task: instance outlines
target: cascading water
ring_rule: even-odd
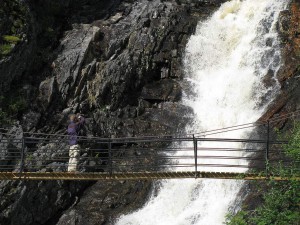
[[[275,27],[279,12],[287,6],[288,0],[232,0],[222,5],[219,10],[214,13],[210,19],[199,24],[195,34],[190,39],[186,49],[186,56],[184,61],[187,81],[193,89],[192,94],[186,94],[182,103],[188,105],[194,109],[195,117],[194,121],[189,129],[201,131],[241,124],[256,121],[262,114],[274,96],[278,87],[275,78],[273,87],[265,87],[262,80],[267,73],[271,71],[275,74],[280,66],[280,51]],[[143,208],[131,214],[122,216],[115,224],[122,225],[185,225],[191,224],[204,225],[222,225],[229,207],[233,204],[242,185],[243,181],[213,180],[172,180],[162,182],[158,193],[152,196]],[[240,130],[226,134],[226,137],[245,138],[249,135],[249,131]],[[213,170],[201,166],[200,170]],[[207,156],[210,152],[204,152]]]

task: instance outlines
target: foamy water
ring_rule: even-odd
[[[275,27],[279,12],[287,6],[288,2],[284,0],[233,0],[224,4],[206,21],[199,23],[195,34],[190,39],[186,48],[186,56],[184,62],[186,73],[186,79],[193,91],[184,95],[183,103],[194,109],[195,119],[186,130],[201,131],[237,125],[255,121],[261,116],[270,102],[274,97],[278,87],[275,80],[273,87],[265,87],[262,80],[269,70],[273,70],[275,75],[280,66],[280,51]],[[202,225],[219,225],[223,223],[229,207],[233,204],[240,189],[243,185],[243,181],[213,180],[169,180],[163,182],[157,195],[151,197],[142,209],[127,215],[122,216],[115,224],[120,225],[187,225],[191,224]],[[240,130],[234,132],[226,133],[226,138],[246,138],[252,130]],[[247,161],[233,160],[219,160],[205,159],[201,162],[213,163],[247,164]],[[215,171],[237,171],[237,169],[202,167],[198,170]],[[227,144],[229,145],[212,143],[213,147],[222,147],[239,148],[239,145]],[[208,155],[213,153],[204,151],[198,154]],[[234,153],[230,152],[236,156],[242,156],[240,152]],[[210,143],[204,146],[209,147]]]

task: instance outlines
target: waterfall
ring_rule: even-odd
[[[287,7],[288,0],[233,0],[225,3],[206,21],[199,23],[195,33],[190,39],[186,48],[186,55],[184,61],[184,65],[186,72],[186,81],[192,91],[186,91],[183,98],[183,104],[193,107],[195,116],[194,121],[186,130],[202,131],[242,124],[256,121],[263,113],[274,97],[279,86],[275,78],[271,78],[273,85],[265,85],[263,79],[267,73],[276,74],[281,62],[279,43],[276,31],[276,24],[279,13]],[[215,180],[169,180],[160,182],[159,192],[154,194],[141,210],[122,216],[115,224],[120,225],[187,225],[191,224],[202,225],[222,225],[229,209],[235,202],[238,193],[243,185],[243,181]],[[250,131],[239,130],[234,132],[226,133],[226,138],[246,138]],[[202,167],[198,170],[212,170],[212,168]]]

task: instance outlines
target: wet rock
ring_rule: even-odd
[[[162,68],[161,71],[161,79],[168,78],[169,76],[169,69],[167,68]]]
[[[146,120],[159,123],[164,126],[168,127],[169,130],[173,130],[175,129],[177,133],[179,127],[184,127],[183,124],[187,124],[189,122],[193,115],[193,113],[192,109],[182,105],[175,103],[165,102],[167,103],[160,103],[157,108],[152,108],[146,109],[146,111],[143,117],[148,119]],[[178,120],[179,116],[182,119]],[[170,132],[167,133],[170,134]]]
[[[300,53],[300,38],[299,34],[300,26],[300,15],[299,11],[300,5],[298,1],[292,1],[289,10],[284,11],[280,14],[280,18],[278,27],[282,40],[283,45],[284,43],[283,54],[283,61],[284,65],[278,73],[278,78],[283,86],[284,81],[295,75],[299,69]]]
[[[83,95],[87,92],[85,84],[87,78],[92,76],[95,72],[96,68],[96,60],[94,59],[93,61],[82,69],[81,73],[81,77],[77,87],[76,88],[74,95],[76,97],[80,96],[79,100],[83,100],[85,96]]]
[[[89,47],[92,40],[98,32],[99,28],[85,24],[74,26],[73,30],[69,31],[65,34],[65,39],[61,40],[60,52],[58,58],[54,61],[55,65],[54,72],[58,85],[58,89],[64,99],[65,99],[74,86],[80,74],[81,68]]]
[[[289,10],[287,10],[280,12],[280,14],[278,24],[278,31],[282,36],[284,35],[288,35],[291,23],[290,25],[290,23],[291,15]]]
[[[141,93],[141,98],[145,100],[156,101],[156,102],[167,101],[177,101],[179,100],[181,96],[181,92],[180,85],[176,82],[172,80],[169,80],[165,79],[160,81],[159,81],[145,85]]]
[[[138,181],[136,182],[130,181],[126,181],[121,183],[116,181],[112,182],[106,181],[108,182],[98,182],[87,190],[79,203],[66,212],[58,221],[57,225],[62,225],[69,224],[67,225],[83,224],[87,225],[102,224],[113,224],[113,220],[117,218],[125,205],[126,207],[126,211],[129,212],[138,205],[141,205],[139,199],[141,197],[147,195],[146,193],[148,192],[151,186],[149,182]],[[86,213],[86,209],[90,213],[88,214]],[[120,196],[125,196],[121,198]]]
[[[117,23],[118,21],[119,23],[119,19],[120,21],[123,16],[122,13],[119,12],[117,13],[113,16],[110,18],[109,19],[108,23],[113,24]]]
[[[9,224],[18,224],[22,225],[33,224],[45,224],[50,219],[53,214],[56,214],[65,207],[71,205],[76,200],[75,196],[83,190],[89,182],[84,182],[78,183],[74,182],[54,181],[24,182],[17,181],[5,183],[1,181],[0,185],[1,189],[0,193],[1,199],[10,192],[14,196],[19,196],[14,199],[15,203],[13,206],[8,203],[0,202],[0,220],[1,224],[8,224],[3,222],[6,221],[9,216],[13,215]],[[15,189],[7,189],[9,183]],[[20,217],[15,215],[22,215]]]
[[[22,121],[23,121],[22,125],[24,130],[27,131],[31,130],[36,127],[41,116],[41,114],[37,112],[31,111],[27,112],[27,113],[23,115]]]
[[[77,212],[75,211],[77,210],[71,210],[68,214],[64,214],[59,220],[57,224],[58,225],[74,225],[79,222],[83,222],[83,218],[82,215],[81,215]],[[99,224],[101,224],[104,222],[100,220],[99,219]]]
[[[274,74],[275,74],[273,70],[271,70],[271,68],[265,76],[263,80],[263,84],[264,83],[266,87],[274,87],[275,83],[276,85],[276,79],[275,81]]]
[[[43,108],[45,110],[47,109],[52,100],[53,96],[55,93],[55,85],[54,87],[55,82],[55,78],[53,77],[47,79],[42,82],[41,83],[39,89],[39,96],[38,101],[39,99],[40,104]]]
[[[283,92],[280,96],[280,98],[276,98],[276,99],[271,105],[267,111],[258,121],[266,122],[266,121],[270,119],[283,108],[286,104],[289,96],[285,93],[283,95]]]
[[[136,3],[131,9],[130,13],[122,18],[118,23],[107,26],[100,27],[100,31],[103,35],[101,40],[98,45],[102,47],[105,62],[98,64],[95,78],[87,83],[88,91],[89,96],[95,96],[97,100],[89,103],[95,106],[110,104],[114,110],[120,105],[124,106],[137,104],[138,95],[145,83],[156,78],[166,78],[172,75],[179,77],[179,68],[174,65],[178,64],[177,58],[172,59],[172,57],[181,57],[183,49],[178,49],[177,42],[186,41],[182,39],[183,27],[191,27],[195,21],[187,19],[188,15],[185,8],[169,2],[163,3],[159,1],[142,1]],[[176,16],[181,13],[181,17]],[[191,32],[191,28],[186,31]],[[156,15],[154,19],[152,15]],[[129,98],[126,96],[134,96]]]

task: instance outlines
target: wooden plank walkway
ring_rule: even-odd
[[[96,173],[83,173],[61,172],[25,172],[21,173],[15,172],[0,172],[0,180],[79,180],[77,181],[84,180],[147,180],[170,179],[181,179],[194,178],[217,179],[224,179],[247,180],[266,180],[270,179],[280,181],[295,180],[300,181],[300,177],[292,177],[294,178],[276,176],[268,177],[254,173],[249,173],[241,174],[243,173],[223,172],[208,172],[176,171],[171,171],[169,172],[120,172],[111,174],[106,172]]]

